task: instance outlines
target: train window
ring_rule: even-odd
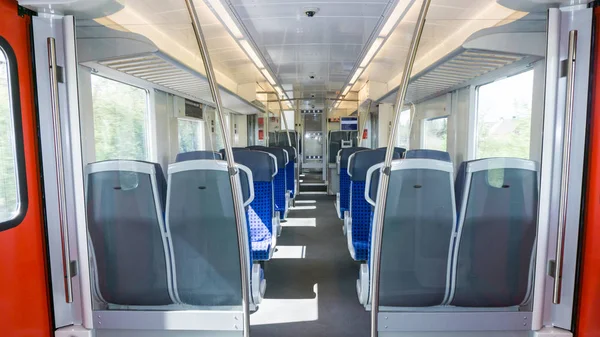
[[[430,149],[443,151],[447,151],[447,126],[448,116],[425,120],[423,124],[423,149]]]
[[[411,127],[411,110],[407,109],[400,112],[400,119],[397,131],[396,146],[407,149],[409,148],[410,137]]]
[[[14,54],[6,41],[0,37],[0,135],[0,190],[0,231],[9,229],[18,225],[26,213],[27,203],[27,193],[24,175],[25,164],[24,163],[22,142],[15,142],[16,139],[22,140],[20,103],[17,68]]]
[[[529,159],[533,86],[533,72],[532,70],[478,87],[477,104],[477,123],[476,158],[499,157],[513,157]]]
[[[204,142],[205,138],[204,131],[204,122],[201,120],[178,119],[178,126],[179,152],[188,152],[193,151],[204,150],[205,148]]]
[[[290,110],[282,112],[285,119],[285,123],[287,123],[288,129],[292,131],[295,129],[295,111],[291,110]],[[283,119],[281,119],[281,125],[280,127],[282,131],[287,130],[284,123]]]
[[[92,96],[94,123],[96,160],[124,159],[147,160],[149,155],[147,136],[148,104],[148,92],[143,89],[99,76],[92,75]]]

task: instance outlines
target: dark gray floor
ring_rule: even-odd
[[[337,336],[352,337],[364,337],[369,335],[369,313],[358,303],[355,288],[359,265],[350,258],[346,245],[346,239],[342,232],[342,222],[338,219],[333,205],[334,197],[316,194],[304,194],[297,197],[297,209],[289,212],[289,225],[284,224],[283,232],[277,244],[283,250],[287,247],[305,247],[305,258],[276,258],[266,264],[267,287],[266,298],[258,312],[253,314],[251,332],[253,337],[290,336],[299,337]],[[309,224],[304,226],[291,226],[295,224]],[[318,291],[314,293],[315,283]]]

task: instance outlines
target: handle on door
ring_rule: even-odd
[[[58,202],[59,222],[61,234],[65,291],[65,298],[67,303],[73,303],[72,279],[73,275],[73,266],[70,259],[69,232],[67,223],[66,202],[62,140],[58,91],[58,78],[59,72],[57,64],[55,39],[51,37],[47,39],[48,51],[51,104],[53,126],[56,178],[58,194]]]
[[[572,125],[574,110],[574,89],[575,83],[574,79],[576,66],[577,36],[577,30],[573,30],[569,32],[569,40],[567,64],[567,89],[564,131],[561,184],[559,210],[559,219],[556,250],[553,295],[553,304],[560,304],[561,298],[562,274],[564,255],[564,248],[567,217],[568,191],[568,187],[570,175],[570,155],[572,135]]]

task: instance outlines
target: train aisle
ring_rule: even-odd
[[[347,248],[346,239],[342,232],[342,222],[337,218],[333,203],[334,197],[316,192],[304,192],[297,197],[296,206],[290,210],[288,221],[283,224],[283,233],[278,239],[278,249],[272,261],[266,263],[267,292],[259,310],[251,316],[251,328],[252,336],[263,337],[280,336],[309,337],[328,336],[363,337],[369,334],[369,313],[359,304],[355,289],[359,265],[350,258]],[[313,190],[313,186],[302,186],[301,191]],[[312,180],[307,176],[303,180],[307,183]]]

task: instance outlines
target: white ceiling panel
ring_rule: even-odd
[[[221,0],[224,6],[228,7],[249,35],[269,67],[282,85],[293,87],[294,95],[310,98],[314,94],[316,99],[333,96],[342,89],[345,82],[350,76],[355,64],[359,62],[390,11],[398,0],[335,0],[331,1],[281,0]],[[310,19],[303,13],[309,9],[317,9],[316,15]]]

